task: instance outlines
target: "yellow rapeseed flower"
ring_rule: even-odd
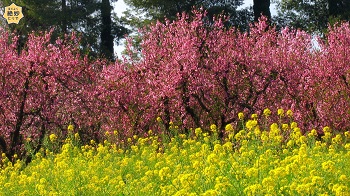
[[[292,130],[293,129],[298,127],[298,125],[296,122],[292,122],[290,126]]]
[[[278,116],[283,117],[284,115],[284,110],[280,108],[280,110],[279,108],[277,112]]]
[[[343,176],[342,174],[339,178],[339,181],[345,182],[349,181],[348,180],[347,176],[343,174]]]
[[[244,115],[241,111],[239,114],[238,112],[238,116],[239,120],[243,120],[244,119]]]
[[[342,141],[342,136],[339,134],[336,135],[336,136],[332,138],[332,143],[335,144],[340,144]]]
[[[271,114],[271,110],[267,108],[266,109],[265,108],[263,112],[264,116],[269,117]]]
[[[75,140],[79,140],[80,138],[79,133],[75,133],[74,136]]]
[[[323,128],[323,132],[326,133],[331,133],[331,131],[330,127],[327,126]]]
[[[69,123],[67,130],[69,131],[67,132],[72,132],[74,129],[74,125],[70,124]]]
[[[197,137],[201,135],[202,133],[202,129],[200,128],[196,128],[195,130],[195,134]]]
[[[256,120],[258,117],[258,115],[254,113],[254,114],[251,115],[251,119],[252,119]]]
[[[219,195],[219,192],[217,190],[209,189],[210,190],[205,190],[207,191],[200,195],[205,196],[215,196]]]
[[[316,130],[314,129],[313,128],[310,132],[309,134],[308,132],[308,137],[314,137],[318,135]]]
[[[334,171],[335,167],[335,163],[333,161],[329,160],[330,161],[326,161],[322,163],[322,169],[327,172],[331,172]]]
[[[289,129],[289,125],[287,124],[282,124],[282,130],[285,131]]]
[[[213,123],[210,127],[210,130],[214,133],[218,132],[217,131],[217,126],[214,124]]]
[[[227,124],[225,127],[225,131],[229,133],[233,133],[234,131],[234,130],[231,124]]]
[[[54,134],[50,134],[49,138],[51,142],[55,142],[57,140],[57,136]]]
[[[258,123],[257,120],[248,120],[246,123],[246,125],[247,129],[252,130],[253,130],[254,127],[257,126]]]
[[[114,135],[118,135],[118,131],[116,130],[114,130],[113,133]]]
[[[150,129],[148,132],[148,135],[152,135],[153,133],[152,129],[151,131]]]

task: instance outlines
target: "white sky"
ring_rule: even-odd
[[[116,12],[118,17],[120,17],[122,14],[122,12],[126,11],[127,7],[123,0],[118,0],[117,2],[113,3],[114,9],[115,13]],[[121,53],[124,49],[123,40],[120,40],[121,45],[117,46],[115,44],[114,51],[115,49],[116,56],[121,57]],[[244,0],[244,5],[241,7],[248,7],[253,5],[253,0]],[[271,4],[270,9],[273,16],[276,12],[275,9],[275,5]]]

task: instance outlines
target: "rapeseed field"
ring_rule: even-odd
[[[58,137],[54,134],[47,136],[47,143],[35,156],[32,162],[27,165],[21,160],[10,161],[3,154],[0,181],[0,195],[182,195],[285,195],[350,195],[350,142],[350,132],[337,133],[328,127],[323,128],[321,136],[315,129],[304,133],[294,121],[270,123],[268,126],[262,122],[272,113],[267,108],[259,120],[255,114],[245,119],[243,113],[238,114],[242,124],[242,130],[235,130],[231,124],[226,125],[223,137],[219,137],[219,131],[216,125],[208,125],[208,128],[198,128],[190,129],[190,134],[156,135],[150,130],[147,137],[141,137],[135,136],[124,141],[117,142],[118,131],[106,132],[105,140],[102,144],[92,140],[89,145],[81,145],[78,133],[71,133],[61,146]],[[293,115],[291,111],[286,112],[279,110],[277,115]],[[176,134],[176,126],[172,125],[171,129]]]

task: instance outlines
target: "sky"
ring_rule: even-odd
[[[127,5],[125,4],[123,0],[118,0],[117,2],[113,3],[115,13],[116,13],[118,17],[122,16],[122,12],[123,12],[127,9]],[[121,40],[120,43],[121,44],[117,46],[116,44],[114,47],[114,49],[117,57],[121,57],[121,53],[124,49],[123,40]],[[241,7],[248,7],[253,5],[253,0],[244,0],[244,5]],[[272,4],[271,3],[270,9],[273,16],[276,13],[275,8],[276,7]]]

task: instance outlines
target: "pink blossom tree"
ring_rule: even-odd
[[[260,114],[266,107],[276,111],[279,108],[292,109],[294,113],[294,120],[306,129],[330,125],[340,129],[346,124],[342,116],[349,112],[348,108],[340,105],[348,104],[347,91],[348,80],[346,62],[346,44],[340,44],[345,42],[331,37],[342,35],[340,39],[345,39],[348,27],[330,29],[329,37],[330,43],[322,45],[320,51],[316,51],[312,46],[312,36],[302,31],[286,28],[278,32],[271,26],[270,28],[263,17],[258,23],[252,24],[249,32],[240,32],[234,28],[228,29],[223,25],[225,19],[221,17],[214,18],[214,23],[207,23],[205,12],[195,11],[192,17],[185,14],[179,16],[178,21],[162,23],[158,22],[143,32],[141,60],[135,59],[124,63],[132,63],[131,68],[127,69],[120,63],[106,68],[109,97],[116,97],[112,105],[116,107],[115,125],[122,129],[130,129],[132,133],[152,128],[156,129],[156,117],[160,116],[165,126],[169,127],[170,121],[174,122],[185,130],[190,127],[204,127],[214,123],[222,130],[227,123],[238,123],[237,113],[243,111],[249,114],[254,113]],[[337,70],[338,75],[327,82],[325,75],[331,74],[329,70]],[[339,59],[343,64],[335,62],[330,59]],[[339,93],[331,91],[340,88]],[[117,75],[110,78],[111,72]],[[337,67],[342,67],[341,73]],[[328,113],[331,108],[334,113]],[[332,80],[336,81],[330,86]]]
[[[157,23],[142,31],[143,37],[142,50],[138,59],[133,55],[112,64],[99,60],[93,61],[79,54],[79,43],[73,34],[65,39],[59,39],[54,43],[50,43],[50,32],[37,36],[31,35],[23,51],[18,55],[16,45],[16,36],[11,40],[9,35],[3,32],[0,41],[0,70],[1,74],[0,87],[0,141],[1,151],[6,153],[8,157],[18,154],[24,157],[23,143],[26,138],[31,138],[36,145],[36,150],[40,149],[44,135],[53,132],[64,137],[67,132],[67,125],[73,124],[85,143],[90,139],[101,140],[104,132],[118,130],[120,140],[135,134],[145,135],[149,129],[162,134],[175,124],[180,132],[189,132],[190,128],[199,127],[209,129],[210,124],[216,124],[221,132],[228,123],[239,125],[237,114],[243,111],[248,115],[254,113],[261,115],[266,107],[276,112],[278,108],[293,109],[294,115],[293,120],[306,130],[327,126],[344,131],[349,128],[348,121],[350,116],[349,99],[349,74],[350,28],[348,22],[329,29],[329,33],[323,40],[319,39],[320,49],[313,48],[310,35],[302,31],[286,28],[279,31],[269,26],[264,18],[251,25],[249,32],[241,32],[233,28],[224,27],[225,17],[219,16],[213,20],[208,20],[205,11],[194,11],[191,16],[183,14],[174,22]]]
[[[94,91],[95,82],[98,75],[96,69],[101,69],[101,62],[91,62],[86,58],[80,56],[77,41],[74,34],[68,38],[63,40],[59,39],[54,43],[50,42],[51,36],[50,32],[37,36],[30,34],[27,44],[20,54],[17,53],[16,42],[16,37],[10,36],[6,33],[2,32],[2,38],[0,44],[2,49],[1,53],[0,68],[1,75],[0,88],[0,101],[1,105],[0,109],[1,121],[0,125],[1,133],[1,149],[9,158],[17,153],[20,156],[24,156],[23,143],[25,139],[29,139],[35,144],[36,152],[41,147],[42,141],[45,134],[49,132],[54,132],[64,135],[67,129],[67,125],[71,123],[77,126],[77,130],[84,128],[86,132],[93,131],[97,116],[92,109],[96,106],[93,102],[93,97],[89,95]]]

